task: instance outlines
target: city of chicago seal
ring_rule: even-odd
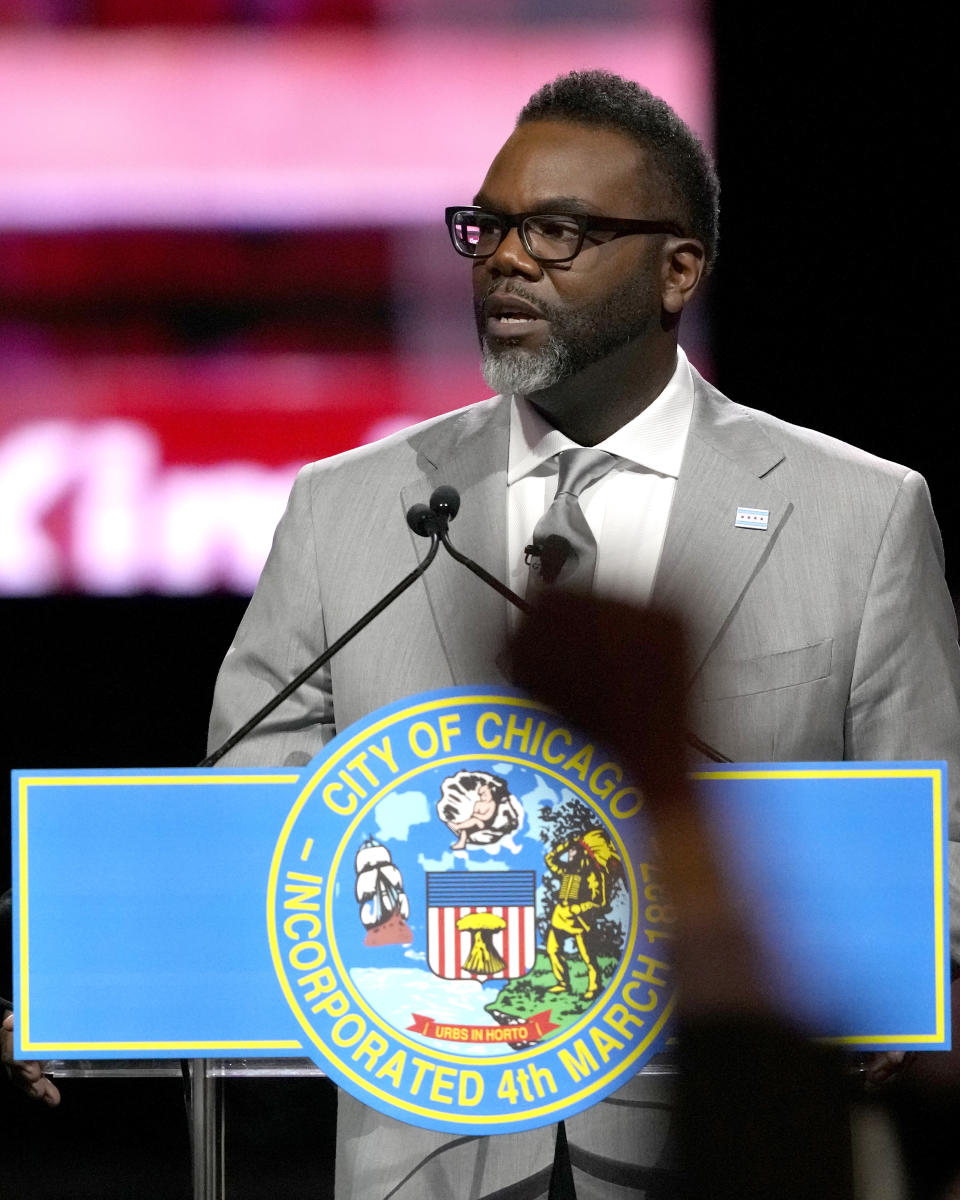
[[[269,937],[274,966],[287,1001],[306,1034],[311,1058],[337,1082],[366,1104],[401,1120],[436,1130],[506,1132],[554,1122],[598,1102],[641,1068],[663,1045],[673,997],[667,947],[674,915],[661,885],[643,820],[642,795],[605,751],[551,712],[518,693],[501,689],[459,688],[421,694],[380,710],[339,735],[312,763],[275,847],[268,885]]]

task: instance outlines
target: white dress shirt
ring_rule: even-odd
[[[641,604],[648,602],[652,591],[693,409],[694,389],[688,359],[679,346],[675,371],[663,391],[644,411],[596,446],[615,455],[621,460],[604,478],[587,489],[581,498],[581,508],[599,546],[593,592]],[[553,501],[556,489],[559,452],[578,445],[550,425],[524,397],[513,397],[507,482],[509,587],[525,596],[530,572],[523,555],[537,521]]]

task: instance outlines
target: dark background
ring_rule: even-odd
[[[716,383],[732,397],[918,468],[927,477],[944,534],[952,592],[960,591],[960,514],[953,484],[955,423],[951,371],[954,202],[946,181],[952,159],[938,16],[918,5],[890,10],[874,5],[796,6],[786,15],[775,5],[728,3],[716,7],[718,160],[723,186],[721,255],[709,296]],[[244,608],[244,598],[223,595],[176,599],[147,596],[112,600],[72,596],[1,601],[6,702],[3,767],[186,765],[201,758],[214,675]],[[60,1111],[35,1113],[6,1090],[0,1101],[0,1196],[182,1197],[188,1193],[187,1150],[177,1083],[163,1084],[67,1082]],[[319,1124],[314,1111],[327,1102],[297,1084],[237,1086],[232,1103],[246,1115],[247,1151],[232,1196],[282,1194],[285,1173],[330,1143],[329,1104]],[[323,1195],[323,1176],[312,1184]]]

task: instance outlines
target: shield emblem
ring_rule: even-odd
[[[535,901],[536,877],[535,871],[478,872],[426,872],[428,963],[433,974],[445,979],[511,979],[523,976],[533,967],[536,955]]]

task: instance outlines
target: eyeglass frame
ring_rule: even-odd
[[[548,211],[540,211],[506,214],[478,206],[454,206],[445,208],[446,225],[455,251],[462,256],[479,262],[495,254],[512,229],[516,228],[525,251],[540,265],[557,265],[572,261],[582,251],[585,238],[589,232],[614,232],[618,235],[666,233],[678,237],[687,236],[678,224],[668,221],[621,218],[611,218],[582,214]],[[524,224],[530,217],[562,217],[576,222],[579,234],[577,246],[573,253],[562,258],[543,258],[532,250],[525,235]],[[494,217],[502,223],[502,236],[493,250],[483,254],[473,254],[461,247],[454,231],[456,214],[483,214]]]

